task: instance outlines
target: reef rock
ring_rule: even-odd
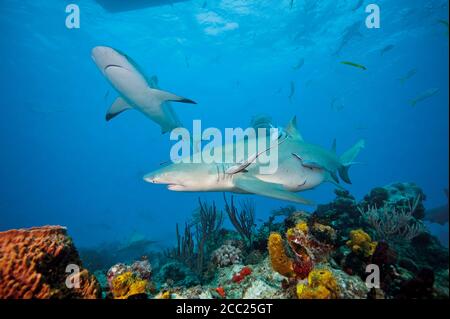
[[[60,226],[44,226],[27,229],[10,230],[0,233],[0,282],[0,298],[26,299],[33,298],[45,299],[50,298],[101,298],[101,288],[94,276],[81,267],[81,261],[77,251],[65,228]],[[79,268],[79,273],[66,273],[66,268],[69,264]],[[65,285],[67,280],[69,284]],[[76,287],[79,282],[79,288]]]

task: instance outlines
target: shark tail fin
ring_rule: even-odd
[[[351,183],[348,173],[349,169],[351,165],[355,164],[354,160],[365,145],[365,144],[364,140],[359,140],[355,145],[345,152],[340,156],[340,164],[341,164],[338,170],[340,176],[342,180],[348,184],[352,184]]]

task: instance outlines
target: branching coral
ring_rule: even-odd
[[[11,230],[4,232],[0,232],[0,298],[99,298],[101,294],[100,286],[95,278],[82,268],[78,254],[64,227],[56,226],[45,226],[27,229]],[[66,271],[66,267],[70,264],[79,266],[80,273],[73,273],[70,283],[79,283],[79,287],[69,288],[66,284],[69,275]]]
[[[297,297],[300,299],[335,299],[339,297],[339,287],[331,271],[327,269],[315,269],[311,271],[308,277],[308,283],[307,285],[300,283],[297,286]]]
[[[365,232],[361,228],[356,230],[352,230],[349,235],[350,239],[346,243],[349,248],[356,254],[361,256],[368,257],[372,256],[377,246],[377,242],[372,241],[371,237]]]
[[[247,243],[247,247],[251,247],[252,243],[253,230],[255,223],[255,211],[253,203],[249,201],[245,201],[241,202],[241,209],[240,213],[234,203],[234,199],[232,195],[230,204],[228,204],[225,194],[224,193],[225,209],[232,224],[245,242]]]
[[[413,214],[421,200],[421,196],[417,196],[413,202],[408,202],[408,207],[399,209],[387,203],[386,202],[382,208],[378,208],[375,206],[369,206],[366,211],[358,207],[358,209],[362,216],[375,230],[379,239],[390,241],[394,240],[399,241],[409,241],[426,230],[424,226],[418,219],[414,218]]]
[[[211,253],[211,249],[209,243],[216,241],[222,228],[223,220],[223,215],[221,211],[217,210],[215,203],[210,204],[203,202],[199,199],[199,210],[194,214],[192,224],[185,223],[184,235],[180,235],[178,224],[176,225],[177,243],[177,247],[166,252],[167,257],[175,259],[186,265],[194,272],[198,275],[199,279],[202,279],[204,270],[204,260],[209,257]],[[190,230],[193,226],[195,230],[194,233]]]

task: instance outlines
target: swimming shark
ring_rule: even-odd
[[[365,146],[362,139],[339,157],[335,153],[336,146],[334,142],[331,151],[316,145],[305,142],[303,138],[297,129],[295,116],[277,137],[277,142],[271,151],[278,151],[278,167],[274,174],[264,174],[260,173],[261,163],[256,162],[257,155],[249,155],[247,160],[229,164],[215,163],[174,163],[159,169],[144,176],[145,181],[156,184],[166,184],[168,189],[174,191],[195,191],[204,192],[215,191],[254,194],[309,205],[315,205],[312,201],[299,196],[297,192],[315,188],[322,183],[327,181],[339,186],[338,174],[344,182],[351,183],[348,174],[348,170],[359,152]],[[220,147],[216,150],[221,152],[234,151],[233,148]],[[235,143],[248,143],[249,140],[244,139]]]
[[[129,109],[136,109],[157,123],[161,126],[162,133],[165,133],[177,127],[182,126],[168,101],[196,104],[194,101],[159,89],[155,87],[153,79],[147,79],[136,63],[131,58],[117,50],[106,46],[97,46],[92,49],[91,56],[102,73],[120,95],[113,103],[106,115],[106,121],[110,120],[119,114]]]
[[[449,211],[448,198],[449,196],[448,189],[444,190],[446,197],[447,195],[447,204],[433,208],[429,210],[426,210],[424,220],[442,225],[444,225],[449,222]]]

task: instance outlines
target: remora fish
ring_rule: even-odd
[[[449,216],[448,193],[448,189],[445,189],[444,191],[447,197],[447,204],[434,208],[431,209],[426,211],[425,214],[424,220],[428,221],[442,225],[444,225],[449,222]]]
[[[296,192],[314,188],[323,182],[329,181],[335,184],[339,183],[336,171],[346,183],[351,183],[348,174],[348,170],[359,152],[364,146],[365,141],[361,140],[339,157],[335,154],[335,142],[331,151],[312,144],[306,143],[297,130],[295,116],[278,138],[277,148],[278,152],[278,168],[274,174],[260,174],[261,164],[252,160],[256,158],[253,154],[245,161],[229,164],[213,163],[209,164],[203,163],[175,163],[145,175],[143,179],[150,183],[161,184],[167,184],[169,190],[178,191],[197,191],[206,192],[213,191],[256,194],[263,196],[305,204],[313,204],[312,202],[299,196]],[[224,155],[227,150],[233,152],[236,145],[230,148],[220,147],[214,149]],[[236,143],[245,143],[249,140],[245,139]]]
[[[342,61],[341,64],[347,65],[362,69],[362,70],[366,70],[368,69],[364,66],[363,65],[348,61]]]
[[[415,98],[410,101],[410,105],[414,107],[418,103],[423,101],[433,96],[439,92],[439,89],[437,88],[431,88],[427,90],[420,94]]]
[[[124,111],[134,108],[141,112],[160,125],[163,133],[167,132],[181,125],[170,105],[164,104],[167,101],[172,101],[196,104],[194,101],[168,92],[153,88],[144,74],[133,60],[124,54],[112,48],[104,46],[98,46],[93,48],[92,53],[92,58],[102,73],[116,90],[120,95],[114,102],[106,114],[106,120],[108,121]]]

